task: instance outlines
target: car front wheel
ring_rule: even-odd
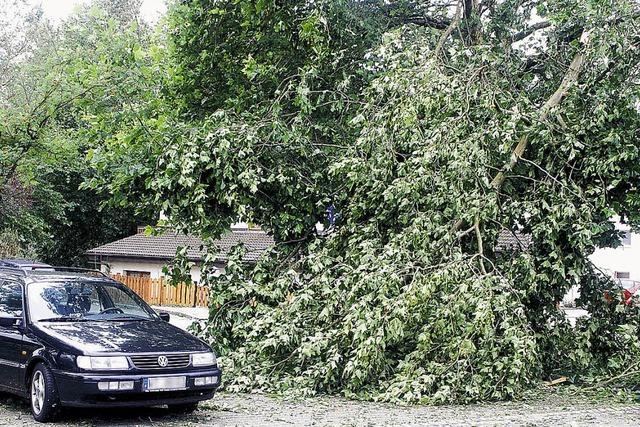
[[[31,405],[32,414],[35,420],[39,422],[49,422],[54,421],[58,413],[57,407],[58,399],[55,381],[50,369],[45,364],[38,364],[34,370],[31,379],[30,387]]]

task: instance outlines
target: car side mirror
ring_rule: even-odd
[[[158,313],[161,319],[162,320],[166,322],[170,322],[170,314],[166,312],[160,312]]]
[[[0,316],[0,327],[11,328],[15,328],[19,327],[22,323],[22,317],[21,313],[13,316]]]

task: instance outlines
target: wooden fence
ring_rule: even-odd
[[[147,277],[134,277],[117,274],[110,276],[114,279],[121,282],[131,289],[139,296],[150,305],[169,306],[204,307],[208,307],[209,298],[207,288],[202,286],[181,284],[174,286],[165,282],[164,278],[154,279]]]

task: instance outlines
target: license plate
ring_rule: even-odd
[[[186,377],[182,376],[183,377],[168,377],[146,378],[143,381],[143,391],[147,392],[156,391],[167,391],[182,390],[186,389]]]

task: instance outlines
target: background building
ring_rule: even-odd
[[[169,264],[175,257],[178,248],[187,247],[187,258],[194,264],[191,270],[191,277],[194,282],[200,282],[200,267],[205,253],[203,241],[198,237],[177,233],[170,229],[159,235],[148,235],[144,233],[145,227],[139,227],[137,234],[90,250],[86,253],[90,262],[95,267],[106,273],[126,276],[147,277],[154,279],[164,276],[163,267]],[[247,251],[243,258],[245,262],[256,262],[262,253],[274,244],[273,238],[260,229],[241,224],[233,227],[231,231],[214,242],[218,252],[216,262],[219,271],[223,270],[228,259],[229,249],[241,243],[246,247]]]

